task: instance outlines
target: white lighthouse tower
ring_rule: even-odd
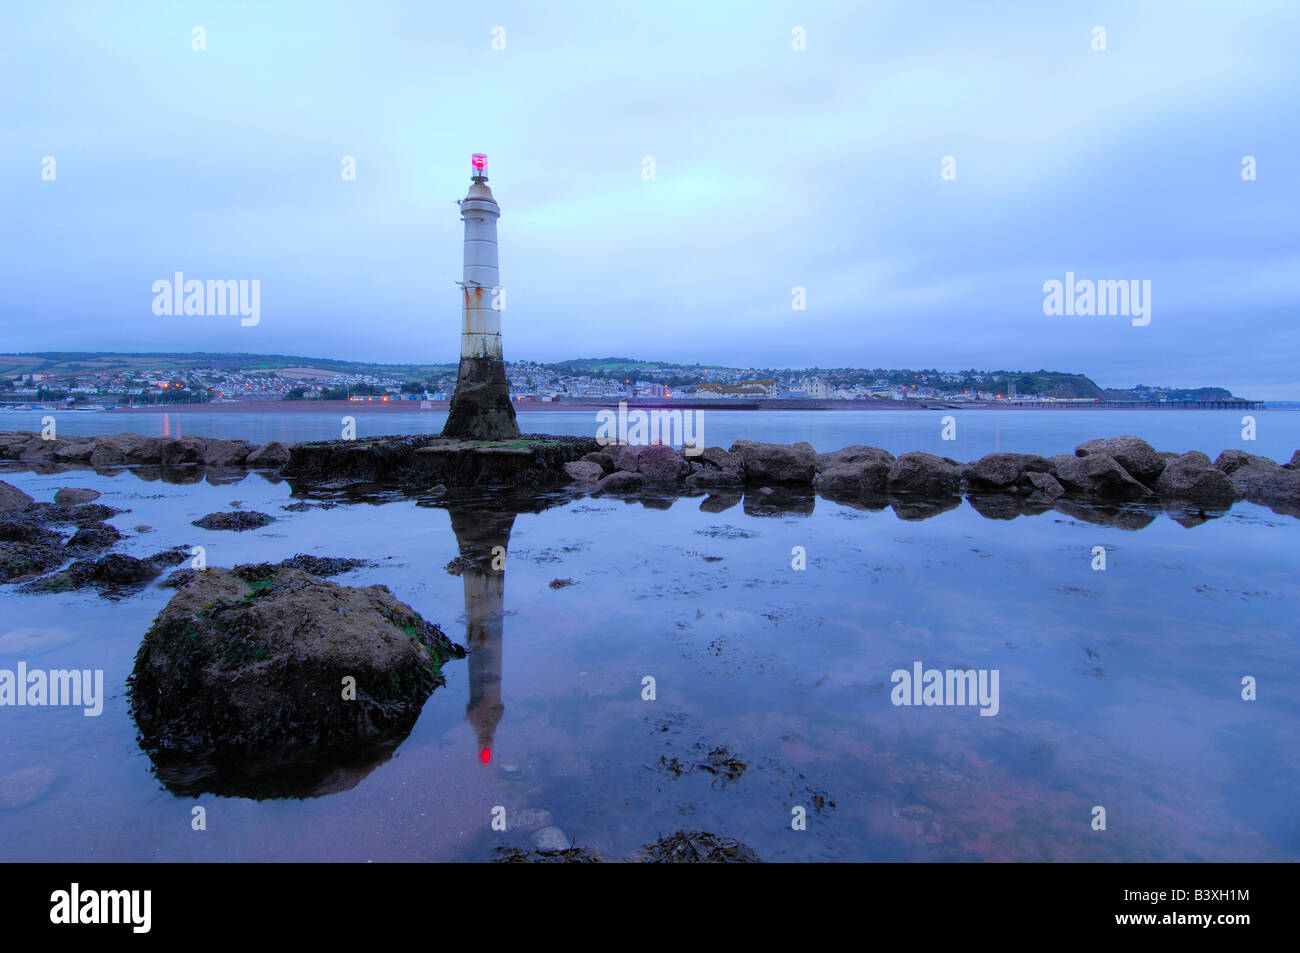
[[[476,153],[472,158],[472,182],[466,198],[460,201],[461,216],[464,223],[461,342],[458,378],[443,436],[465,439],[507,439],[520,436],[505,374],[501,336],[501,315],[504,308],[504,291],[499,282],[497,238],[497,225],[500,209],[488,185],[486,156]]]

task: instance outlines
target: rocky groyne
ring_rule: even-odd
[[[1159,452],[1139,437],[1130,435],[1084,442],[1071,453],[1049,457],[1016,453],[993,453],[969,463],[920,451],[896,455],[880,448],[858,445],[819,455],[807,442],[790,445],[737,441],[728,451],[714,446],[692,456],[664,446],[613,446],[587,455],[564,467],[574,486],[596,494],[669,494],[701,492],[720,498],[797,510],[815,495],[852,506],[878,510],[891,505],[905,518],[928,515],[958,505],[964,496],[983,516],[1002,518],[1054,509],[1095,508],[1101,516],[1121,506],[1138,516],[1146,509],[1177,511],[1185,517],[1222,512],[1241,499],[1270,507],[1280,514],[1300,516],[1300,450],[1285,464],[1238,450],[1226,450],[1213,460],[1201,452]]]
[[[567,488],[572,492],[633,496],[654,507],[680,495],[705,496],[705,510],[720,510],[741,501],[751,512],[810,512],[816,496],[868,510],[892,506],[902,518],[921,518],[955,507],[964,496],[982,515],[1002,519],[1056,508],[1068,512],[1092,507],[1094,520],[1119,507],[1127,513],[1175,511],[1188,520],[1223,512],[1238,500],[1249,500],[1285,515],[1300,516],[1300,450],[1285,464],[1241,450],[1225,450],[1214,460],[1204,453],[1160,451],[1135,435],[1092,440],[1056,456],[998,452],[970,462],[914,450],[897,456],[876,446],[854,446],[819,454],[808,443],[782,444],[737,441],[729,448],[709,447],[690,455],[668,446],[601,445],[593,438],[534,435],[503,441],[465,441],[425,435],[256,445],[243,441],[196,437],[160,438],[130,434],[44,439],[39,433],[0,431],[0,467],[48,472],[80,468],[112,473],[128,470],[143,478],[182,483],[236,481],[252,470],[290,481],[300,495],[362,484],[384,485],[410,491],[432,488],[488,488],[518,492]]]

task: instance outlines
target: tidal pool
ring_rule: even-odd
[[[142,636],[173,592],[153,585],[114,601],[89,591],[37,596],[0,588],[0,667],[104,669],[108,695],[100,718],[69,708],[0,708],[0,779],[21,772],[0,812],[0,860],[492,860],[496,846],[572,841],[614,859],[677,829],[702,829],[744,841],[765,860],[968,860],[1205,861],[1300,859],[1300,671],[1296,650],[1298,521],[1247,503],[1190,528],[1162,514],[1138,531],[1093,524],[1058,511],[1008,520],[988,520],[967,504],[922,521],[815,500],[797,512],[694,497],[649,502],[555,495],[506,504],[483,493],[433,500],[388,493],[291,512],[291,485],[251,475],[232,483],[179,485],[80,471],[57,474],[7,473],[2,478],[44,501],[62,486],[92,486],[124,513],[110,520],[126,537],[115,550],[142,557],[174,545],[204,545],[210,566],[279,560],[297,553],[365,558],[375,564],[334,578],[341,585],[383,584],[467,648],[396,753],[319,798],[176,797],[157,780],[128,713],[125,683]],[[998,671],[998,714],[986,718],[976,706],[894,706],[890,674],[920,662],[926,668]],[[277,517],[268,527],[239,533],[198,529],[190,522],[233,503]],[[505,546],[504,572],[450,574],[444,567],[462,551],[487,552]],[[206,831],[191,829],[194,806],[206,808]],[[1258,700],[1242,700],[1244,677],[1256,679]],[[505,808],[508,830],[492,829],[495,807]],[[1093,570],[1096,546],[1106,547],[1106,570]],[[1106,830],[1093,830],[1094,807],[1105,808]],[[791,828],[799,807],[807,829]]]

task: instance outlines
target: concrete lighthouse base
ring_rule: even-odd
[[[456,387],[450,404],[449,415],[441,436],[466,440],[497,440],[518,438],[520,433],[505,374],[504,362],[500,359],[461,357]]]

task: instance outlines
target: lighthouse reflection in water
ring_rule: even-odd
[[[496,729],[505,711],[501,695],[505,572],[506,552],[516,513],[472,505],[454,505],[449,507],[452,528],[460,550],[466,621],[464,644],[468,653],[469,687],[467,718],[474,728],[479,759],[485,764],[491,761]]]

